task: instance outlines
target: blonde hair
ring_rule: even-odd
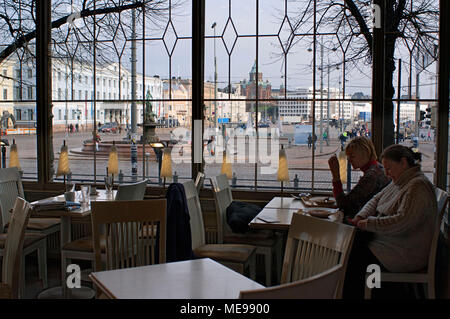
[[[355,150],[361,151],[365,152],[368,156],[370,161],[371,160],[377,160],[377,156],[376,153],[375,148],[371,140],[366,137],[360,136],[361,137],[356,137],[350,141],[345,150],[346,154],[349,155],[349,153]]]

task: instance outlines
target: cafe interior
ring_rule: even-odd
[[[0,170],[1,246],[2,257],[1,298],[14,299],[450,299],[449,157],[449,28],[450,2],[435,0],[429,11],[420,6],[429,1],[316,1],[215,1],[209,0],[187,1],[25,1],[4,1],[0,47],[0,67],[3,71],[0,85],[18,87],[19,95],[0,101],[0,106],[10,105],[16,123],[2,123],[2,166]],[[282,118],[280,102],[306,101],[310,115],[290,122]],[[347,118],[341,105],[366,105],[371,119]],[[266,152],[269,144],[277,165],[248,160],[254,147]],[[105,64],[117,67],[109,76],[119,95],[97,94],[108,81]],[[243,128],[249,134],[233,135],[235,149],[245,144],[243,162],[230,149],[230,131]],[[18,109],[30,103],[36,108],[28,122],[18,119]],[[311,145],[297,141],[297,126],[310,128]],[[365,74],[367,95],[350,95],[358,85],[357,74]],[[402,122],[401,109],[410,107],[416,112],[414,121]],[[246,60],[251,70],[249,81],[240,76],[240,60]],[[147,94],[145,83],[161,83],[161,93]],[[419,116],[422,104],[431,111],[429,125]],[[8,128],[31,127],[36,131],[14,135]],[[79,103],[81,111],[70,118],[68,108]],[[62,97],[58,96],[58,72],[63,73]],[[122,86],[122,68],[129,78],[130,88]],[[342,127],[355,128],[354,136],[344,136]],[[118,122],[117,133],[112,125],[102,128],[97,123]],[[337,125],[332,126],[330,109],[336,110]],[[268,86],[265,76],[272,83],[271,94],[264,96]],[[31,96],[20,92],[30,82]],[[365,153],[362,163],[350,155]],[[414,156],[422,152],[422,169]],[[309,88],[309,93],[299,93],[298,86]],[[60,104],[65,117],[55,111]],[[366,153],[355,150],[365,144]],[[182,127],[185,138],[176,136]],[[33,76],[25,78],[27,67]]]

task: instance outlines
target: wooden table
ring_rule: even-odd
[[[58,210],[34,211],[33,216],[61,217],[60,247],[64,247],[64,245],[72,240],[71,235],[71,224],[72,218],[76,218],[81,219],[90,216],[91,212],[90,203],[83,203],[80,208],[72,211]],[[51,299],[67,297],[62,286],[50,288],[42,292],[38,297],[42,299]],[[97,190],[98,194],[90,196],[90,201],[110,201],[114,200],[117,191],[113,191],[113,193],[107,194],[105,190]],[[71,298],[83,298],[94,293],[91,288],[84,287],[71,290]],[[55,201],[65,201],[64,194],[39,201],[32,202],[31,204],[36,204],[42,201],[54,200]],[[81,191],[77,191],[75,201],[81,201]]]
[[[241,290],[265,288],[258,283],[208,258],[200,259],[123,269],[99,272],[94,272],[90,276],[95,285],[109,298],[121,299],[237,299]]]
[[[288,230],[291,223],[292,215],[295,213],[307,214],[307,211],[312,208],[305,207],[302,201],[291,197],[274,197],[253,220],[249,224],[250,227],[256,229]],[[337,222],[342,222],[343,214],[341,212],[330,215],[328,219]]]

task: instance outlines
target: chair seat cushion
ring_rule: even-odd
[[[277,242],[278,236],[271,230],[250,230],[244,234],[240,234],[234,233],[224,235],[223,241],[224,243],[241,244],[261,246],[268,246],[266,247],[272,246]]]
[[[213,259],[217,261],[224,261],[240,263],[245,263],[254,252],[257,249],[253,246],[248,245],[228,244],[208,244],[199,247],[194,250],[194,255],[199,258],[209,258]]]
[[[29,218],[28,224],[27,226],[27,230],[39,231],[43,231],[52,227],[56,225],[60,225],[61,221],[60,218]],[[9,223],[8,222],[5,226],[6,229],[9,225]]]
[[[42,230],[42,231],[57,225],[60,225],[61,221],[60,218],[30,218],[27,227],[28,230]]]
[[[64,245],[62,249],[67,251],[71,251],[88,252],[94,253],[93,239],[91,235],[86,237],[80,238],[69,242]],[[104,235],[100,235],[100,246],[102,253],[106,253],[106,238]]]
[[[36,233],[25,233],[24,242],[24,248],[25,248],[29,246],[46,237],[45,235]],[[0,249],[4,249],[7,236],[7,234],[6,233],[2,233],[1,235],[0,233]]]

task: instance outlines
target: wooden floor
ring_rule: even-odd
[[[436,293],[438,299],[450,299],[450,246],[443,244],[439,247],[437,266]],[[38,277],[37,258],[33,256],[27,257],[26,274],[26,286],[25,299],[35,299],[43,289],[42,284]],[[385,284],[380,290],[373,293],[373,299],[396,299],[400,298],[405,299],[414,298],[413,291],[404,285],[392,284]],[[56,259],[48,259],[48,273],[49,287],[57,286],[61,284],[60,260]],[[264,285],[265,280],[263,263],[258,262],[257,269],[257,281]],[[79,263],[82,269],[89,267],[90,263],[85,261]],[[91,284],[83,281],[82,285],[92,287]]]

